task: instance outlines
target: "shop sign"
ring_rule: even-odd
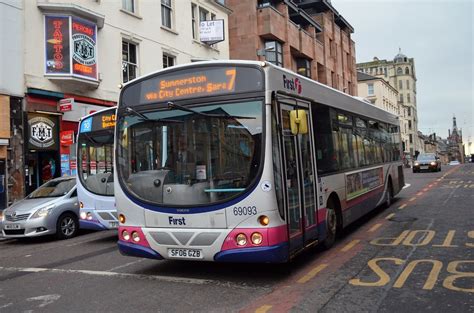
[[[79,77],[95,81],[98,81],[97,44],[97,24],[75,16],[53,15],[45,15],[45,40],[46,50],[45,71],[46,75],[55,75]]]
[[[45,16],[46,54],[46,58],[45,62],[46,68],[45,70],[46,74],[70,74],[70,46],[69,16],[52,16],[48,15]]]
[[[223,19],[219,20],[200,21],[200,41],[209,44],[214,44],[225,40],[224,27],[224,20]]]
[[[72,111],[74,102],[74,98],[66,98],[68,99],[63,99],[59,100],[59,111],[61,112],[65,112]]]
[[[61,145],[68,146],[72,145],[74,142],[74,131],[70,130],[66,131],[61,131],[60,134],[60,141]]]
[[[29,114],[28,118],[29,136],[29,148],[32,149],[54,150],[57,149],[57,121],[55,117],[46,116],[46,115]]]
[[[97,80],[97,43],[96,36],[97,29],[95,24],[80,18],[72,17],[72,26],[71,35],[73,50],[72,60],[73,70],[73,75],[83,76],[92,79]]]

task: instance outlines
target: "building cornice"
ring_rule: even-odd
[[[69,3],[54,3],[46,2],[46,0],[38,0],[37,5],[40,10],[46,13],[53,13],[72,14],[81,17],[83,17],[96,23],[98,28],[103,28],[105,20],[105,16],[83,7],[75,4]]]

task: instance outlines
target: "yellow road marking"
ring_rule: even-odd
[[[400,210],[405,208],[407,205],[408,204],[404,204],[402,205],[397,209],[401,209]]]
[[[340,250],[342,252],[346,252],[348,251],[360,242],[360,240],[356,240],[358,239],[354,240],[349,243]]]
[[[373,232],[375,231],[383,225],[381,223],[377,223],[379,224],[376,224],[369,229],[368,232]]]
[[[423,191],[423,192],[427,192],[429,189],[428,188],[424,188]]]
[[[392,214],[387,215],[385,219],[389,220],[391,218],[396,214],[394,213],[390,213]]]
[[[433,187],[433,184],[431,184],[427,187],[431,187],[429,188]]]
[[[272,307],[271,305],[264,305],[260,307],[254,312],[257,313],[265,313],[269,311]]]
[[[420,196],[424,193],[420,192],[415,195]]]
[[[411,202],[416,200],[416,197],[412,197],[412,198],[408,200]]]
[[[313,278],[320,272],[325,269],[328,265],[329,264],[320,264],[314,268],[307,274],[300,278],[297,282],[301,284],[305,283],[312,279]]]

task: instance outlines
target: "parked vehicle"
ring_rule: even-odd
[[[458,165],[461,163],[459,161],[455,160],[451,161],[450,160],[449,165]]]
[[[429,171],[441,171],[441,162],[439,158],[433,153],[428,153],[426,154],[420,154],[417,159],[414,163],[413,168],[413,173],[414,173],[426,170]]]
[[[24,199],[12,205],[3,212],[1,231],[4,237],[11,238],[34,237],[54,234],[59,239],[66,239],[74,237],[77,233],[79,226],[78,218],[79,212],[79,206],[77,198],[76,183],[75,177],[69,177],[67,178],[57,178],[49,181],[37,189]]]

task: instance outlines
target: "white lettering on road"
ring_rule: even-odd
[[[28,298],[26,300],[30,302],[35,301],[39,301],[41,302],[38,307],[38,308],[42,308],[48,305],[53,303],[58,300],[61,296],[61,295],[56,294],[52,294],[50,295],[46,295]]]

